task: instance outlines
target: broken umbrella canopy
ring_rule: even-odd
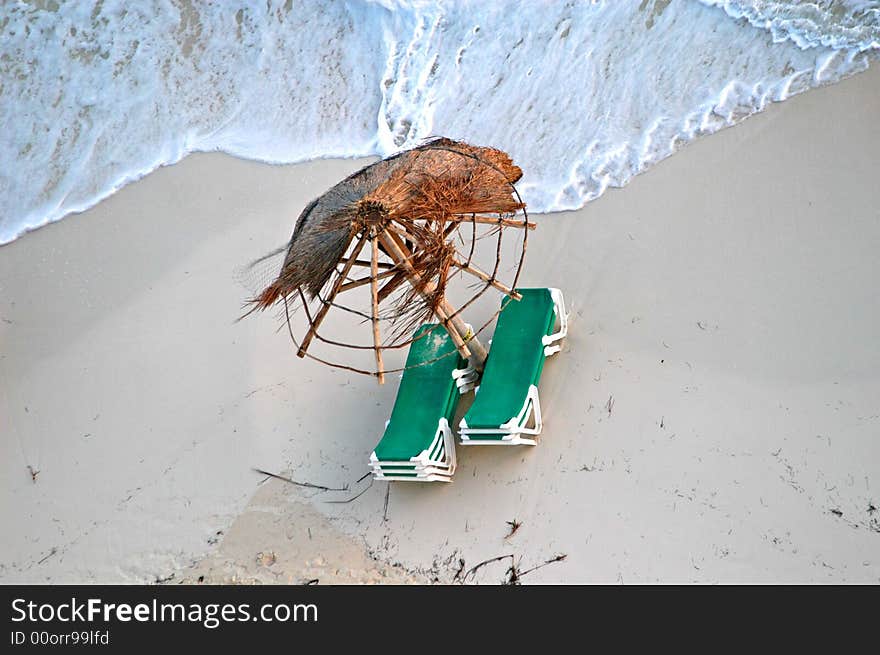
[[[408,345],[413,327],[433,317],[446,328],[459,353],[481,369],[487,354],[477,335],[488,323],[475,332],[462,318],[460,313],[491,288],[514,298],[526,246],[528,229],[534,228],[514,184],[523,174],[507,154],[499,150],[440,138],[363,168],[342,181],[305,207],[298,219],[288,245],[277,252],[285,255],[276,277],[250,301],[250,312],[282,304],[286,322],[300,357],[308,356],[325,364],[375,376],[382,382],[386,371],[382,351]],[[372,345],[360,345],[323,337],[319,331],[331,308],[354,315],[372,325]],[[374,351],[376,369],[371,371],[331,361],[308,352],[315,339],[331,346]],[[501,265],[501,241],[504,229],[522,229],[522,242],[511,283],[505,284],[498,276]],[[456,310],[447,299],[448,282],[460,272],[478,280],[477,292]],[[494,263],[481,268],[475,260],[475,241],[488,236],[497,238]],[[292,309],[302,307],[306,312],[308,327],[304,337],[297,339],[290,324]],[[370,292],[361,309],[341,302],[358,289]]]

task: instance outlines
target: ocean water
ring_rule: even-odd
[[[880,0],[612,0],[550,1],[290,0],[201,2],[177,0],[49,0],[26,2],[2,1],[0,13],[0,243],[10,242],[26,231],[90,207],[129,182],[195,151],[221,151],[246,158],[282,164],[322,157],[384,156],[436,134],[506,149],[526,172],[519,188],[533,213],[579,208],[611,186],[619,186],[695,138],[719,130],[790,96],[864,70],[880,50]]]

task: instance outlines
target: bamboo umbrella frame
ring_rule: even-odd
[[[386,368],[383,355],[384,350],[404,348],[414,340],[399,337],[431,314],[445,328],[460,354],[481,370],[488,354],[478,335],[496,319],[499,310],[475,332],[462,320],[462,313],[491,288],[519,301],[520,295],[515,291],[522,269],[530,230],[535,228],[511,179],[513,175],[483,154],[501,152],[442,139],[417,148],[419,154],[436,150],[445,154],[439,160],[449,162],[451,171],[418,170],[420,184],[410,184],[404,167],[390,183],[378,188],[393,201],[377,202],[369,193],[358,201],[351,222],[351,237],[320,293],[312,297],[318,308],[313,312],[303,286],[298,286],[291,300],[305,310],[308,328],[302,340],[297,340],[291,326],[291,303],[286,292],[281,294],[289,335],[299,355],[333,367],[375,376],[381,385],[386,374],[403,370]],[[372,344],[354,344],[322,336],[320,329],[330,310],[336,308],[356,315],[371,324]],[[373,351],[376,370],[367,370],[328,360],[308,352],[314,340],[337,347]],[[510,228],[522,233],[522,241],[512,280],[508,285],[499,278],[503,233]],[[452,276],[461,274],[473,278],[479,289],[457,309],[446,298],[446,286]],[[494,265],[486,272],[474,262],[476,240],[497,235]],[[369,286],[369,313],[343,304],[341,295]],[[456,212],[455,200],[461,186],[477,200],[464,208],[484,211]],[[466,181],[454,180],[459,187],[450,187],[447,178],[462,166],[457,157],[467,163]],[[460,252],[454,243],[457,237],[464,244],[463,227],[471,228],[468,252]],[[485,184],[487,179],[496,187],[487,192],[466,188],[474,179]],[[382,343],[382,321],[392,323],[391,342]],[[394,193],[404,198],[399,205],[411,211],[395,213]],[[400,298],[389,310],[382,307],[395,293]],[[486,208],[480,206],[482,195],[490,196]],[[478,228],[488,229],[490,234],[477,237]],[[354,270],[369,272],[358,277]],[[501,210],[493,211],[493,199]],[[443,210],[432,214],[435,205]]]

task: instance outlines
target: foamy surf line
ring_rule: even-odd
[[[5,133],[0,142],[0,243],[9,242],[27,231],[92,206],[127,183],[195,151],[219,151],[271,163],[295,163],[321,157],[384,156],[438,134],[507,150],[527,173],[519,187],[532,212],[578,209],[610,186],[619,186],[699,135],[715,132],[792,95],[864,70],[880,46],[880,1],[842,0],[809,3],[732,0],[616,0],[570,3],[371,1],[325,2],[227,2],[193,7],[160,0],[137,2],[107,0],[95,2],[6,3],[0,10],[0,115]]]

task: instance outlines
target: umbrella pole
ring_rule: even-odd
[[[515,300],[521,300],[522,296],[516,291],[510,288],[496,280],[494,278],[477,267],[474,264],[453,259],[452,265],[478,278],[514,299]]]
[[[437,305],[435,312],[452,338],[459,352],[464,358],[469,359],[472,365],[478,370],[483,369],[488,353],[477,337],[472,334],[454,308],[443,297]],[[404,271],[412,286],[416,289],[421,289],[421,294],[426,297],[437,287],[432,283],[425,284],[412,264],[404,246],[394,234],[387,231],[380,233],[379,237],[392,260]]]
[[[462,341],[466,343],[466,348],[469,349],[468,355],[459,348],[465,358],[469,359],[470,363],[479,371],[483,370],[488,353],[484,346],[468,327],[450,304],[444,298],[439,304],[437,310],[437,314],[446,327],[447,331],[452,335],[451,327],[457,335],[463,337]]]
[[[370,235],[371,247],[371,273],[370,277],[371,295],[371,308],[372,326],[375,356],[377,367],[377,376],[379,384],[384,384],[384,368],[381,347],[379,316],[378,287],[378,281],[379,275],[378,270],[379,246],[377,237],[374,233]]]

